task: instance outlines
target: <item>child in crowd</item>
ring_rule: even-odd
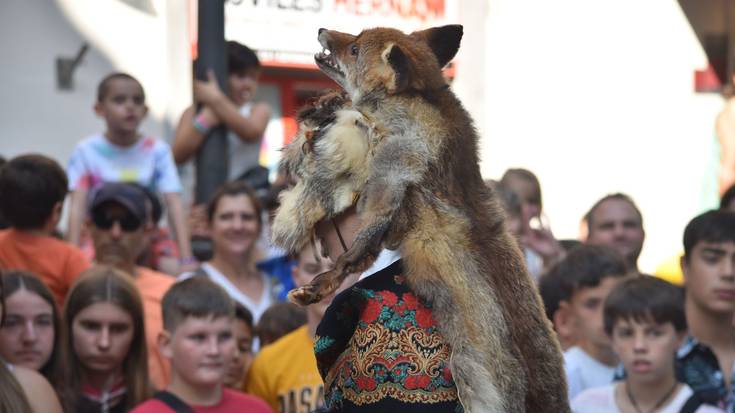
[[[41,280],[31,273],[17,270],[5,272],[2,276],[4,284],[3,297],[5,304],[5,317],[0,330],[0,353],[4,360],[14,365],[22,366],[41,372],[51,383],[57,383],[60,370],[59,344],[61,340],[59,316],[54,299],[51,293]]]
[[[127,275],[108,266],[96,266],[84,273],[75,284],[69,294],[64,311],[65,339],[63,345],[64,358],[68,363],[64,385],[61,392],[66,411],[82,413],[109,413],[126,412],[150,396],[151,390],[148,373],[147,356],[142,300],[135,286]]]
[[[241,390],[244,384],[244,380],[251,365],[254,356],[252,347],[254,335],[254,328],[252,314],[243,306],[239,304],[235,304],[235,317],[233,323],[233,333],[236,341],[235,354],[225,376],[224,385],[232,389]]]
[[[67,177],[63,170],[53,159],[40,155],[32,154],[17,157],[12,159],[0,169],[0,211],[12,228],[0,231],[0,267],[8,269],[22,269],[34,273],[48,286],[60,308],[69,289],[77,275],[89,267],[89,261],[79,249],[55,238],[53,234],[62,214],[62,207],[67,191]]]
[[[562,350],[566,351],[574,345],[576,340],[573,326],[569,323],[570,319],[563,311],[559,311],[562,298],[564,294],[564,275],[552,268],[552,270],[543,275],[539,280],[538,286],[540,295],[542,299],[547,317],[551,322]]]
[[[227,95],[221,91],[212,72],[208,72],[208,80],[194,80],[194,104],[183,113],[179,122],[172,147],[174,158],[178,164],[186,162],[197,153],[210,129],[220,125],[226,126],[230,132],[228,136],[229,172],[228,181],[244,179],[257,190],[262,189],[250,177],[259,167],[260,148],[263,136],[271,115],[271,109],[266,103],[253,103],[261,68],[258,57],[250,48],[235,41],[228,41],[226,46],[228,63]]]
[[[677,373],[680,380],[688,384],[705,403],[725,407],[730,411],[735,407],[735,384],[733,366],[735,362],[735,330],[732,325],[735,309],[735,213],[718,210],[706,212],[692,219],[685,228],[683,240],[684,252],[681,262],[684,277],[686,317],[690,334],[678,353]]]
[[[270,408],[262,401],[254,397],[242,394],[224,387],[223,382],[236,345],[233,333],[234,304],[225,291],[206,277],[191,277],[172,286],[163,298],[164,331],[159,335],[159,344],[163,355],[171,361],[171,382],[166,391],[157,393],[154,398],[136,407],[132,413],[191,411],[213,413],[244,412],[257,413],[270,412]]]
[[[682,290],[667,282],[650,276],[640,276],[622,281],[610,294],[604,304],[604,328],[611,340],[613,349],[621,361],[626,373],[625,380],[601,387],[585,390],[572,401],[572,412],[581,413],[655,412],[662,413],[714,413],[723,411],[714,407],[703,405],[701,400],[695,396],[689,386],[678,382],[675,376],[674,357],[687,332],[687,327]]]
[[[303,308],[289,302],[283,302],[274,304],[266,310],[258,323],[256,328],[257,334],[261,347],[267,346],[287,334],[306,324],[306,312]]]
[[[87,209],[88,193],[96,191],[104,182],[136,182],[158,193],[162,193],[170,215],[182,259],[182,265],[188,269],[194,268],[189,238],[180,193],[182,189],[170,148],[164,141],[141,134],[138,129],[147,112],[142,85],[132,76],[122,73],[114,73],[105,77],[99,84],[95,112],[106,121],[106,131],[87,138],[77,144],[68,165],[69,185],[72,192],[69,219],[68,239],[76,245],[80,244],[81,231]]]
[[[503,187],[507,188],[514,192],[520,200],[521,205],[520,238],[529,271],[535,278],[563,258],[565,252],[563,248],[553,235],[542,219],[542,200],[540,183],[536,175],[527,169],[517,168],[511,168],[504,173],[500,181]]]
[[[282,337],[263,349],[257,354],[247,377],[245,391],[263,399],[278,413],[312,412],[324,407],[324,385],[318,369],[314,349],[314,338],[317,328],[334,296],[305,307],[306,323],[300,327]],[[321,244],[317,242],[302,249],[298,255],[296,263],[292,268],[292,275],[295,286],[305,286],[316,276],[331,269],[333,264],[330,259],[322,257]],[[355,282],[359,274],[354,274],[346,278],[339,290],[349,287]]]
[[[623,258],[610,248],[601,246],[588,246],[584,245],[571,250],[564,259],[554,267],[548,276],[559,277],[561,291],[558,314],[555,318],[560,326],[569,329],[576,343],[564,353],[565,369],[569,391],[570,400],[585,389],[609,384],[613,379],[615,367],[618,361],[603,327],[603,304],[608,294],[627,273],[626,264]]]
[[[259,164],[260,152],[262,140],[271,115],[271,108],[266,103],[253,103],[261,70],[261,65],[255,52],[246,46],[234,41],[228,41],[226,45],[228,72],[226,94],[221,90],[213,74],[209,71],[206,81],[194,80],[194,103],[181,115],[172,146],[174,159],[179,165],[187,162],[196,155],[211,129],[221,125],[227,128],[228,157],[226,161],[228,166],[227,181],[244,180],[256,191],[259,198],[263,198],[267,194],[269,185],[268,169]],[[208,259],[208,230],[205,206],[200,204],[192,207],[189,220],[192,235],[200,245],[202,260]],[[259,319],[259,314],[254,313],[255,318]]]
[[[54,390],[46,379],[36,371],[9,363],[0,356],[0,412],[47,413],[62,413],[62,409],[56,394]],[[4,304],[4,276],[0,270],[0,326],[5,321]]]

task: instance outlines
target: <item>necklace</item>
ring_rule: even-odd
[[[673,386],[671,388],[654,406],[648,413],[652,413],[662,406],[665,401],[673,394],[679,383],[675,381]],[[626,380],[625,387],[626,393],[632,405],[637,413],[643,413],[633,395]]]

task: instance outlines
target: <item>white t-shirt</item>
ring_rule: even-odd
[[[165,141],[151,137],[142,137],[134,144],[128,147],[122,147],[115,145],[109,141],[101,134],[96,134],[81,141],[77,144],[68,163],[67,172],[70,190],[84,189],[92,191],[107,182],[135,182],[157,193],[176,193],[181,192],[182,188],[170,147]]]
[[[594,388],[586,390],[572,400],[571,407],[573,413],[621,413],[615,401],[615,395],[616,383],[602,387]],[[684,383],[677,392],[674,398],[669,401],[665,406],[656,411],[656,413],[678,413],[693,393],[692,389]],[[705,405],[701,405],[694,413],[723,413],[723,411],[713,406]]]
[[[598,361],[590,356],[583,350],[577,346],[573,346],[564,353],[564,365],[567,378],[569,397],[570,400],[586,389],[608,385],[613,381],[615,367],[608,366]]]
[[[253,317],[254,325],[258,322],[263,313],[274,303],[273,293],[271,290],[272,284],[266,275],[259,273],[263,278],[264,288],[259,301],[255,302],[243,293],[223,274],[214,267],[208,263],[203,263],[201,266],[202,270],[208,275],[211,280],[221,286],[228,293],[231,298],[249,310]],[[187,272],[178,277],[179,281],[192,277],[195,273]]]

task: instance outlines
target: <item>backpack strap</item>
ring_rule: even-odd
[[[685,403],[682,407],[679,413],[695,413],[703,403],[703,401],[695,392]]]
[[[162,402],[172,409],[177,413],[195,413],[193,409],[182,400],[174,394],[168,391],[163,390],[158,392],[152,397]]]

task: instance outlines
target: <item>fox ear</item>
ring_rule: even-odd
[[[442,68],[454,58],[459,48],[461,39],[463,35],[463,25],[445,25],[447,26],[436,27],[420,31],[413,32],[410,36],[425,41],[429,46],[437,58],[440,68]]]
[[[411,82],[411,69],[409,59],[397,45],[391,44],[384,52],[385,59],[393,69],[395,77],[395,93],[399,93],[407,89]]]

